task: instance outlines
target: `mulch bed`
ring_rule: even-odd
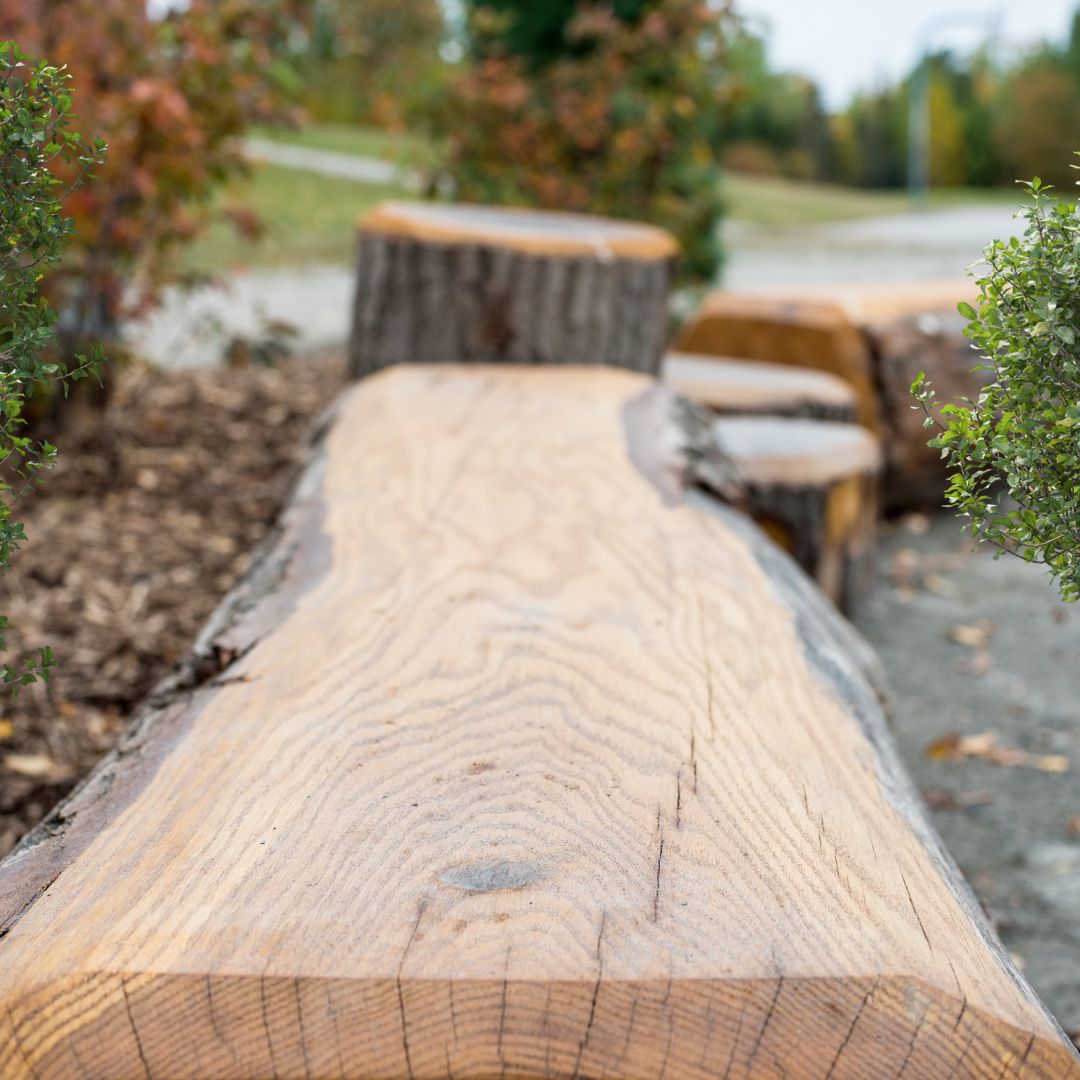
[[[48,690],[37,684],[0,703],[0,857],[74,786],[115,742],[143,698],[184,656],[207,618],[244,571],[251,556],[273,524],[306,453],[310,426],[344,383],[344,363],[340,354],[290,359],[276,367],[197,372],[128,371],[121,376],[106,411],[59,438],[60,461],[44,489],[18,507],[29,539],[0,585],[0,610],[10,618],[9,658],[48,643],[59,660]]]

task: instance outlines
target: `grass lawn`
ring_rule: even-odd
[[[422,139],[402,133],[389,132],[382,129],[329,124],[315,124],[296,131],[283,131],[279,129],[257,129],[254,134],[261,138],[284,144],[394,161],[408,159],[424,151],[426,144]]]
[[[781,228],[786,227],[822,224],[904,212],[911,206],[906,192],[895,190],[871,190],[774,178],[764,178],[728,172],[724,174],[723,185],[729,218],[755,225]],[[1020,189],[957,189],[932,190],[928,201],[930,210],[970,205],[1001,204],[1018,206],[1024,201]]]
[[[233,183],[220,197],[221,206],[247,208],[259,214],[267,230],[257,241],[244,241],[227,222],[218,222],[182,257],[185,270],[217,271],[239,267],[271,267],[312,263],[348,263],[355,254],[356,223],[360,214],[382,199],[409,197],[401,188],[365,184],[267,164],[257,166],[251,180]]]

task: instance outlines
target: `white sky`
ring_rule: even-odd
[[[1005,55],[1041,39],[1064,39],[1073,13],[1080,0],[940,0],[737,0],[736,9],[743,15],[769,25],[770,58],[774,67],[800,71],[817,81],[830,108],[841,108],[856,90],[874,88],[903,75],[913,64],[925,26],[937,24],[929,35],[929,47],[973,48],[987,36],[990,20],[998,17],[998,40]]]

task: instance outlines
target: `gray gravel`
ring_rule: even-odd
[[[854,621],[881,656],[896,692],[894,735],[911,773],[929,800],[940,834],[1030,981],[1065,1029],[1080,1030],[1080,702],[1080,607],[1063,604],[1042,569],[1008,557],[995,561],[985,548],[973,553],[954,518],[943,514],[935,518],[913,517],[887,531],[882,547],[880,585]],[[1068,772],[1055,773],[1029,767],[1003,767],[976,758],[961,762],[927,758],[926,745],[951,734],[971,735],[998,731],[998,747],[1018,747],[1035,756],[1070,759]]]

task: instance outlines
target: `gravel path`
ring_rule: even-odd
[[[909,770],[924,793],[942,837],[1026,975],[1065,1028],[1080,1034],[1080,709],[1076,698],[1080,665],[1080,608],[1063,604],[1042,569],[1012,558],[993,559],[989,550],[972,551],[955,518],[944,514],[935,518],[911,517],[885,534],[881,556],[881,582],[854,621],[883,659],[896,694],[894,733]],[[994,764],[991,760],[1021,761],[1014,748],[1026,753],[1026,764]],[[936,759],[926,755],[927,746],[945,740]],[[950,736],[967,737],[949,754]],[[965,748],[973,753],[966,761],[956,760]]]

